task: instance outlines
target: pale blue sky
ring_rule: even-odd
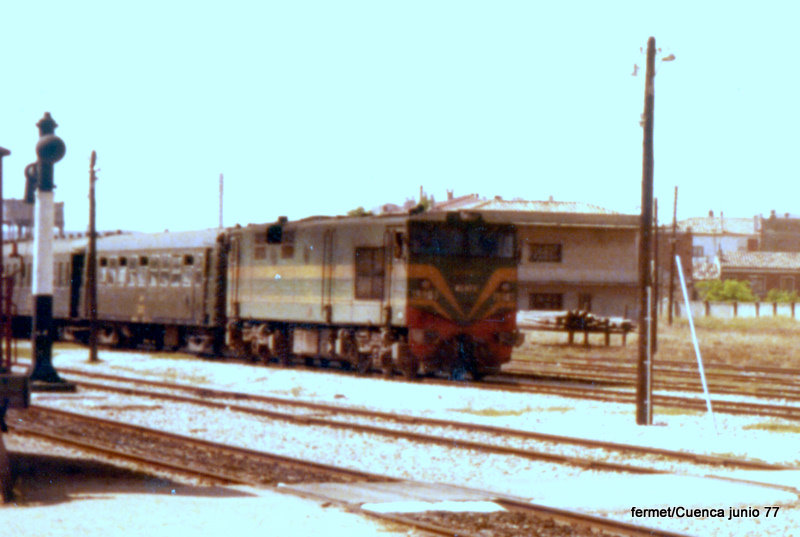
[[[796,6],[793,2],[705,3],[470,1],[143,1],[125,4],[101,1],[3,2],[0,23],[2,94],[0,144],[13,152],[4,162],[5,197],[22,196],[24,167],[35,159],[36,122],[49,110],[67,147],[67,155],[56,167],[56,200],[65,202],[68,229],[86,229],[89,153],[98,151],[98,227],[105,229],[176,230],[217,226],[219,173],[225,173],[225,225],[272,221],[279,215],[341,214],[360,205],[368,208],[418,195],[420,184],[439,200],[452,188],[455,193],[590,202],[623,212],[637,212],[640,201],[644,70],[632,78],[633,65],[646,63],[640,49],[653,34],[658,46],[678,59],[657,66],[655,117],[655,180],[662,218],[671,218],[673,187],[680,186],[679,217],[705,215],[710,208],[734,216],[800,211],[800,186],[795,155],[798,139]]]

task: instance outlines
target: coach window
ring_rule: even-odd
[[[105,257],[101,257],[99,260],[98,283],[105,285],[106,281],[108,269],[108,259]]]
[[[154,255],[150,260],[149,268],[149,285],[152,287],[158,286],[159,271],[160,265],[160,261],[159,257]]]
[[[133,257],[128,258],[128,273],[126,282],[129,287],[136,286],[138,281],[138,260],[136,256],[131,256]]]
[[[383,289],[385,273],[385,248],[356,248],[355,253],[355,270],[356,274],[355,283],[355,297],[358,299],[381,299],[383,296]]]
[[[119,265],[117,277],[117,284],[120,286],[126,286],[128,277],[127,262],[127,258],[123,256],[119,258]]]
[[[170,256],[167,254],[161,256],[160,284],[162,286],[169,286],[171,267],[170,263],[171,261]]]
[[[193,275],[197,269],[194,266],[194,256],[187,254],[183,256],[182,283],[184,287],[191,287],[193,280]]]
[[[138,274],[138,283],[139,287],[143,287],[147,286],[148,280],[148,264],[149,260],[147,256],[139,256],[138,263],[139,267]]]
[[[180,286],[182,278],[182,256],[179,254],[173,254],[171,257],[171,261],[170,286]]]
[[[118,268],[119,266],[119,261],[117,257],[110,257],[109,260],[109,265],[107,273],[107,284],[112,285],[119,280]]]

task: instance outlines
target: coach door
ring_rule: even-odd
[[[230,247],[228,254],[228,276],[229,286],[228,293],[229,307],[228,314],[233,317],[238,319],[240,315],[240,245],[241,235],[236,235],[231,238]]]
[[[327,229],[323,231],[322,252],[321,305],[321,314],[324,323],[332,323],[333,313],[333,299],[332,301],[334,278],[334,235],[335,233],[333,229]]]
[[[70,291],[69,314],[70,319],[79,317],[79,309],[80,299],[83,277],[83,270],[85,262],[85,253],[77,253],[72,255],[70,282]]]
[[[384,235],[384,261],[385,273],[384,290],[382,302],[382,323],[391,324],[392,320],[399,313],[394,309],[402,307],[405,290],[404,250],[405,226],[392,226],[386,228]]]

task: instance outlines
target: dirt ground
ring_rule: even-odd
[[[11,465],[15,469],[14,482],[15,501],[0,507],[0,517],[5,534],[23,537],[52,537],[70,535],[92,537],[105,537],[122,535],[155,537],[257,535],[337,536],[362,537],[384,535],[388,537],[418,535],[413,532],[390,528],[383,523],[345,512],[335,507],[268,489],[206,485],[187,482],[181,478],[152,475],[41,442],[16,436],[12,433],[4,435]]]

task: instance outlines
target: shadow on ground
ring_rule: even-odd
[[[82,500],[120,494],[143,494],[226,498],[239,498],[253,495],[226,487],[210,485],[206,486],[189,485],[164,478],[98,461],[39,454],[31,454],[9,451],[9,457],[14,486],[14,499],[9,506],[49,505],[73,501],[78,498]]]

